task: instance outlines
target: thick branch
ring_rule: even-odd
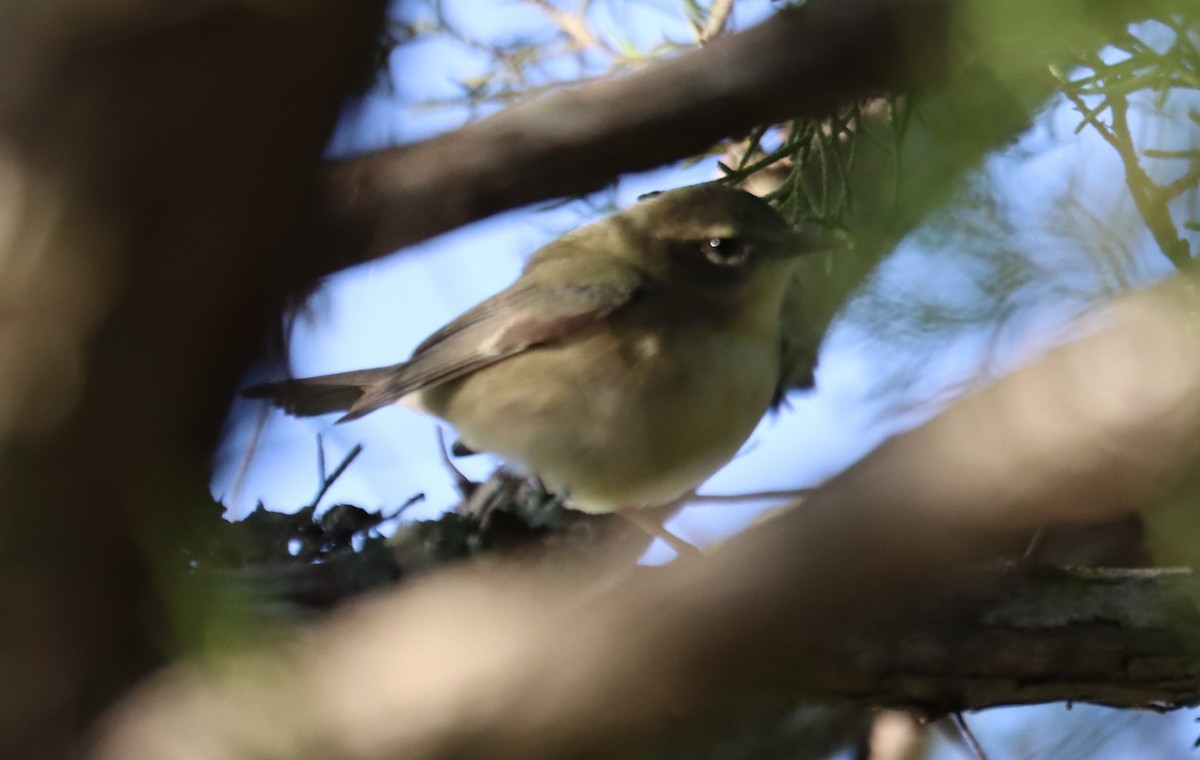
[[[894,13],[895,2],[825,2],[778,14],[772,21],[742,33],[710,42],[702,50],[654,65],[634,74],[513,106],[492,117],[431,140],[342,163],[331,171],[329,200],[332,212],[370,237],[366,256],[378,255],[476,219],[542,199],[594,191],[621,172],[639,170],[701,152],[718,139],[785,116],[827,113],[836,105],[880,87],[903,84],[909,58],[902,41],[919,28],[931,43],[922,59],[935,58],[945,37],[943,0],[918,0],[903,14]]]
[[[963,64],[947,52],[952,35],[955,50],[1004,49],[1006,43],[992,38],[1005,32],[969,3],[950,0],[843,0],[810,3],[778,13],[773,19],[748,31],[718,38],[698,50],[618,78],[515,105],[491,117],[437,138],[341,162],[331,170],[327,188],[327,211],[331,219],[326,272],[351,265],[495,213],[545,199],[594,191],[621,173],[642,170],[703,151],[718,140],[764,124],[796,116],[824,116],[851,100],[879,91],[932,85]],[[1130,0],[1093,0],[1081,10],[1064,11],[1026,0],[1029,27],[1035,30],[1015,62],[986,62],[1012,68],[1001,82],[979,84],[981,88],[1005,87],[1030,79],[1037,68],[1058,58],[1071,46],[1101,44],[1101,34],[1164,9],[1170,2],[1147,3]],[[1040,34],[1045,26],[1060,27],[1064,34]],[[996,115],[977,114],[984,123]]]
[[[1127,299],[1100,316],[1076,343],[1058,349],[980,393],[960,401],[928,424],[893,439],[812,494],[803,506],[729,542],[708,558],[629,578],[598,564],[453,573],[350,609],[286,654],[242,658],[231,667],[209,672],[177,671],[115,715],[98,758],[213,758],[280,755],[290,746],[322,747],[323,757],[383,758],[627,756],[619,750],[655,734],[679,712],[712,715],[755,694],[788,697],[811,692],[865,612],[946,586],[955,566],[987,556],[1018,527],[1113,518],[1162,496],[1200,457],[1200,351],[1196,351],[1196,300],[1187,281]],[[1135,672],[1155,665],[1150,659],[1135,661]],[[1110,692],[1096,698],[1121,702]]]
[[[1190,642],[1200,636],[1200,614],[1191,601],[1200,598],[1200,582],[1186,569],[1061,569],[1039,565],[1002,567],[995,565],[963,573],[963,589],[877,612],[839,638],[830,658],[788,697],[790,701],[808,703],[854,702],[916,709],[929,717],[996,706],[1061,701],[1091,702],[1117,707],[1168,709],[1200,701],[1200,657]],[[416,523],[401,529],[391,551],[343,553],[320,563],[275,563],[221,572],[227,585],[261,591],[275,605],[280,595],[301,607],[326,606],[413,577],[437,565],[447,566],[454,553],[471,554],[465,535],[475,535],[474,546],[491,544],[484,525],[452,515],[435,522]],[[566,514],[594,525],[576,535],[569,552],[595,550],[595,542],[623,521]],[[507,530],[511,542],[535,546],[540,533],[514,517]],[[560,535],[556,550],[566,549]],[[642,569],[648,577],[659,571]]]
[[[1168,709],[1200,702],[1200,660],[1190,642],[1195,640],[1200,617],[1192,602],[1200,588],[1189,572],[1168,570],[1092,571],[979,575],[977,587],[952,595],[941,595],[879,615],[838,642],[840,651],[821,672],[821,681],[801,697],[807,701],[847,699],[922,709],[934,716],[957,711],[1006,705],[1069,701],[1089,702],[1118,707]]]
[[[256,3],[214,0],[87,3],[68,0],[48,4],[8,3],[0,14],[0,218],[0,523],[4,524],[0,592],[5,612],[0,618],[0,757],[78,758],[80,736],[91,719],[163,657],[167,626],[146,624],[180,605],[165,574],[150,577],[192,518],[191,507],[204,504],[212,452],[232,388],[258,345],[259,327],[278,321],[272,306],[287,288],[285,259],[311,218],[322,151],[349,86],[364,70],[387,3],[288,2],[286,14]]]

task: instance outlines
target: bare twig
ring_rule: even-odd
[[[1178,76],[1184,61],[1194,54],[1190,29],[1177,18],[1167,22],[1175,30],[1175,39],[1171,49],[1164,56],[1127,31],[1118,44],[1129,56],[1116,64],[1107,64],[1095,55],[1087,62],[1093,73],[1070,80],[1059,74],[1064,93],[1084,119],[1079,126],[1089,125],[1116,150],[1124,169],[1126,182],[1138,213],[1153,236],[1161,252],[1180,270],[1194,266],[1195,259],[1186,240],[1182,239],[1170,211],[1168,203],[1200,181],[1200,155],[1195,150],[1169,151],[1148,149],[1142,152],[1149,158],[1187,158],[1191,163],[1189,170],[1173,181],[1161,186],[1154,182],[1141,164],[1128,121],[1129,95],[1139,91],[1156,91],[1163,94],[1173,87],[1197,88],[1197,83],[1183,80]],[[1085,96],[1100,97],[1102,101],[1095,107],[1089,107],[1084,100]],[[1099,117],[1107,109],[1112,124],[1105,124]]]
[[[582,7],[578,13],[570,13],[558,7],[548,0],[523,0],[528,4],[539,9],[565,34],[570,38],[577,49],[582,51],[591,49],[600,50],[607,53],[611,56],[616,57],[616,53],[607,42],[594,33],[584,17],[586,6]]]
[[[1126,181],[1138,211],[1163,253],[1178,269],[1183,270],[1195,265],[1187,243],[1179,237],[1167,203],[1170,197],[1152,181],[1140,164],[1132,139],[1127,117],[1128,102],[1124,94],[1110,94],[1108,98],[1109,109],[1112,117],[1112,134],[1114,139],[1109,142],[1116,147],[1124,165]]]
[[[724,32],[726,28],[734,6],[733,0],[714,0],[708,11],[708,17],[704,25],[698,32],[697,41],[701,44],[707,43]]]
[[[440,458],[444,466],[454,480],[457,491],[464,500],[469,498],[478,485],[465,475],[451,460],[443,428],[438,424],[435,429]]]
[[[1191,186],[1200,176],[1200,164],[1195,165],[1183,176],[1166,187],[1157,186],[1141,166],[1129,130],[1127,118],[1128,102],[1123,94],[1110,93],[1101,107],[1094,109],[1087,107],[1078,93],[1065,89],[1065,95],[1097,133],[1116,150],[1124,168],[1126,182],[1136,209],[1157,243],[1161,252],[1181,271],[1196,265],[1186,241],[1181,239],[1167,206],[1168,201]],[[1111,113],[1112,125],[1105,125],[1096,114],[1106,106]]]
[[[749,492],[741,494],[693,494],[686,499],[686,503],[691,504],[722,503],[743,503],[748,501],[763,500],[782,501],[786,500],[793,501],[801,499],[810,494],[813,489],[795,489]]]
[[[318,450],[319,488],[310,506],[316,507],[327,492],[363,450],[362,444],[357,444],[350,450],[331,474],[326,477],[325,470],[323,445],[318,435]]]
[[[975,760],[989,760],[988,756],[973,731],[970,727],[961,711],[956,711],[951,716],[953,723],[962,742],[970,751]]]
[[[238,468],[229,495],[229,504],[236,510],[242,502],[242,496],[247,478],[271,411],[270,404],[262,403],[255,418],[250,438],[240,459]]]

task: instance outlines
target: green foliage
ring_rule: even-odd
[[[1200,153],[1192,146],[1171,150],[1138,147],[1130,123],[1130,102],[1139,103],[1158,119],[1167,117],[1172,91],[1200,89],[1200,54],[1195,46],[1200,32],[1200,15],[1168,16],[1117,36],[1106,50],[1080,53],[1077,69],[1069,73],[1054,69],[1063,92],[1082,116],[1079,129],[1089,126],[1116,150],[1125,168],[1126,183],[1139,213],[1164,256],[1179,270],[1193,267],[1195,254],[1187,241],[1180,236],[1169,205],[1176,197],[1195,188],[1200,178]],[[1157,183],[1143,164],[1142,157],[1161,162],[1184,163],[1189,167],[1169,182]],[[1193,125],[1200,123],[1200,111],[1191,106],[1186,112]]]

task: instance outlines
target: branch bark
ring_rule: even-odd
[[[679,713],[710,717],[747,700],[790,700],[828,683],[842,638],[883,604],[902,609],[918,596],[950,587],[963,563],[987,557],[1019,527],[1110,519],[1160,499],[1200,458],[1200,370],[1194,281],[1178,279],[1166,286],[1125,299],[1081,327],[1082,338],[1041,358],[913,431],[895,437],[817,491],[802,506],[732,540],[708,558],[626,578],[595,564],[456,572],[353,607],[284,650],[245,657],[217,669],[179,668],[112,716],[96,758],[282,756],[283,748],[320,747],[324,757],[383,758],[507,757],[538,758],[626,756],[625,748],[644,745]],[[1160,694],[1193,692],[1194,662],[1164,663],[1144,649],[1111,683],[1139,674],[1162,678]],[[1135,692],[1077,682],[1074,695],[1124,703]],[[1184,666],[1180,683],[1157,667]],[[918,679],[908,683],[909,696],[931,687]],[[1101,620],[1123,606],[1098,603]],[[950,688],[965,698],[978,682]],[[1049,697],[1031,686],[1023,700]]]
[[[796,703],[830,704],[844,703],[905,708],[932,719],[958,711],[1055,701],[1079,701],[1124,708],[1171,709],[1200,702],[1200,656],[1191,644],[1200,633],[1200,612],[1192,601],[1200,598],[1200,583],[1188,568],[1070,568],[997,562],[964,571],[954,590],[873,611],[837,639],[830,657],[788,696]],[[356,555],[343,553],[320,564],[271,564],[218,572],[227,587],[247,589],[269,607],[284,599],[301,608],[324,608],[412,579],[472,554],[461,536],[482,533],[483,528],[454,518],[405,526],[393,551]],[[621,521],[587,516],[583,520],[596,522],[569,552],[595,551],[603,533],[612,534]],[[529,548],[537,543],[540,533],[516,521],[508,530]],[[433,549],[461,544],[461,557],[449,556],[445,548]],[[659,570],[638,570],[649,579]],[[556,552],[566,549],[560,536]],[[637,536],[621,537],[633,544]],[[636,561],[636,552],[623,559]]]
[[[826,666],[812,692],[800,695],[804,701],[856,700],[871,704],[915,708],[931,717],[997,706],[1065,701],[1086,702],[1125,708],[1171,709],[1200,702],[1200,659],[1191,646],[1200,618],[1193,603],[1200,589],[1189,570],[1017,570],[1007,573],[981,572],[970,588],[871,616],[870,621],[838,642],[839,655]]]

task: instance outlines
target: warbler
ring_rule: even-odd
[[[469,449],[495,453],[540,479],[572,508],[595,514],[665,505],[694,489],[736,455],[774,399],[781,374],[781,306],[798,254],[828,246],[819,234],[794,230],[768,203],[746,192],[714,183],[658,193],[615,215],[573,230],[535,252],[513,285],[467,311],[420,343],[409,360],[390,366],[262,384],[244,391],[247,396],[265,398],[299,417],[343,411],[342,423],[396,402],[449,421]]]

